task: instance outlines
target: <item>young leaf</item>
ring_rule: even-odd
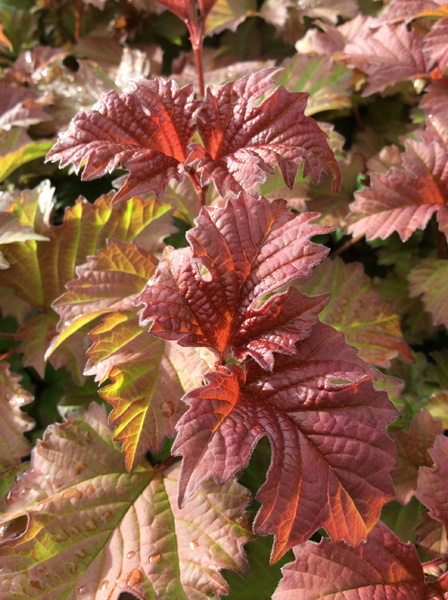
[[[355,237],[365,233],[367,241],[378,237],[385,239],[396,231],[403,241],[407,241],[414,231],[425,228],[432,215],[436,213],[440,228],[448,238],[448,210],[446,205],[448,198],[448,150],[435,142],[429,143],[407,140],[406,151],[403,157],[403,169],[392,167],[387,174],[371,174],[371,185],[356,193],[354,202],[351,207],[353,215],[360,219],[348,227]]]
[[[405,544],[380,521],[370,533],[366,543],[353,548],[343,543],[334,544],[329,540],[324,538],[319,544],[308,542],[294,549],[295,561],[282,568],[283,578],[273,596],[273,600],[292,600],[298,598],[302,600],[347,600],[354,598],[361,600],[405,600],[422,600],[431,596],[425,594],[429,591],[425,583],[423,571],[417,552],[412,544]]]
[[[398,459],[397,466],[392,473],[396,492],[396,498],[402,505],[406,504],[411,500],[417,485],[417,478],[420,466],[432,466],[433,461],[427,451],[434,445],[436,437],[442,433],[443,427],[441,421],[433,419],[428,411],[424,410],[413,417],[408,433],[402,430],[392,431],[390,435],[395,443]]]
[[[124,185],[114,197],[113,204],[123,202],[139,194],[154,192],[159,198],[165,191],[171,178],[182,181],[184,174],[184,164],[187,154],[187,146],[194,132],[196,116],[200,102],[194,99],[193,86],[186,86],[180,89],[173,80],[168,82],[158,79],[137,82],[135,92],[129,93],[112,91],[101,97],[95,108],[77,115],[47,156],[47,160],[60,161],[60,167],[73,163],[77,172],[85,162],[82,178],[86,181],[113,172],[120,164],[130,172]]]
[[[141,315],[141,326],[152,323],[150,331],[162,339],[177,340],[182,346],[206,346],[217,352],[223,361],[232,355],[239,361],[250,355],[265,368],[272,369],[274,359],[273,352],[294,353],[294,342],[307,337],[328,297],[308,298],[296,290],[275,294],[258,306],[269,295],[298,277],[309,277],[313,267],[327,254],[327,249],[308,240],[312,236],[328,231],[326,227],[309,224],[317,214],[311,213],[295,216],[288,210],[284,201],[276,200],[271,203],[262,198],[258,200],[244,195],[229,200],[224,208],[204,208],[197,219],[197,226],[186,234],[192,248],[175,250],[168,246],[154,275],[136,301],[144,305]],[[201,265],[208,273],[200,274]]]
[[[245,372],[236,364],[205,376],[207,384],[188,393],[183,399],[191,408],[179,421],[176,427],[178,431],[172,452],[183,457],[179,491],[179,505],[184,505],[203,481],[212,476],[222,485],[238,471],[245,468],[253,449],[261,437],[267,436],[272,449],[272,461],[265,484],[258,490],[257,499],[263,504],[254,523],[254,533],[262,535],[274,533],[275,541],[272,562],[276,562],[291,546],[305,542],[318,527],[324,527],[335,541],[344,539],[351,544],[357,544],[364,539],[377,520],[383,503],[393,496],[393,488],[389,474],[394,462],[392,441],[385,435],[384,428],[395,416],[395,410],[384,392],[374,391],[369,366],[359,360],[354,349],[344,343],[342,335],[327,325],[318,323],[306,339],[297,343],[295,356],[277,356],[273,373],[267,373],[252,361],[247,362]]]
[[[423,38],[417,30],[409,31],[403,23],[398,25],[385,25],[373,31],[368,35],[360,35],[346,45],[341,57],[346,62],[352,66],[358,68],[366,73],[368,77],[368,85],[363,91],[362,96],[368,96],[381,91],[387,87],[401,81],[405,81],[424,76],[429,72],[430,66],[423,51]]]
[[[23,433],[33,428],[34,422],[29,416],[21,411],[20,407],[30,403],[33,399],[30,393],[23,388],[19,383],[21,377],[10,372],[9,363],[0,360],[0,418],[2,425],[0,435],[0,471],[17,466],[23,458],[29,454],[30,446]]]
[[[436,439],[433,448],[428,451],[435,464],[434,469],[427,466],[423,466],[419,469],[417,487],[415,494],[418,499],[429,508],[429,516],[441,522],[444,526],[446,531],[448,531],[448,496],[446,492],[446,487],[448,479],[448,438],[440,434]]]
[[[307,281],[298,282],[294,285],[304,293],[311,295],[322,293],[324,290],[332,295],[330,301],[320,316],[321,320],[344,334],[346,341],[357,349],[361,358],[372,364],[384,367],[390,366],[390,360],[398,356],[409,362],[413,362],[411,351],[404,340],[400,329],[399,316],[388,301],[380,299],[371,279],[366,275],[360,263],[345,264],[339,257],[333,260],[327,260],[317,267],[315,271]]]
[[[118,599],[122,592],[132,593],[142,600],[193,600],[200,597],[217,597],[230,591],[219,571],[223,568],[245,573],[246,562],[242,546],[251,536],[244,511],[250,500],[249,491],[233,481],[222,488],[211,482],[206,483],[193,503],[184,509],[179,509],[175,501],[179,466],[156,471],[146,462],[135,472],[127,474],[119,447],[111,441],[105,409],[93,404],[86,415],[73,415],[63,424],[52,426],[33,451],[30,468],[17,481],[9,497],[8,512],[0,517],[3,536],[0,546],[1,565],[0,587],[5,597],[20,594],[29,598],[62,598],[76,600],[81,597]],[[25,515],[28,522],[21,525]]]
[[[448,261],[431,258],[421,260],[408,275],[409,287],[411,297],[422,296],[422,301],[426,309],[431,315],[434,326],[443,324],[448,329],[448,307],[446,301],[446,290],[448,286]],[[446,228],[444,228],[445,235],[448,235],[448,210],[447,212]]]
[[[325,139],[325,135],[311,118],[305,116],[307,93],[290,93],[284,87],[279,87],[259,104],[255,102],[272,88],[272,76],[278,69],[270,68],[219,87],[207,87],[205,100],[198,115],[198,130],[205,145],[193,144],[188,160],[189,164],[199,159],[197,168],[201,176],[202,186],[213,181],[222,197],[228,193],[237,194],[243,191],[254,197],[258,197],[258,186],[266,180],[265,172],[273,174],[275,163],[280,168],[286,185],[292,187],[299,163],[303,163],[304,176],[309,175],[315,184],[318,180],[321,172],[325,171],[334,177],[333,186],[336,192],[340,184],[340,174],[338,165]]]

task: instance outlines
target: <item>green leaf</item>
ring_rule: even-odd
[[[24,164],[41,157],[45,156],[54,143],[48,140],[32,141],[31,140],[23,145],[20,142],[19,137],[24,131],[18,128],[14,128],[9,131],[0,133],[0,182],[7,178],[11,173]]]
[[[205,34],[206,36],[220,33],[226,29],[236,30],[239,24],[243,22],[249,15],[256,15],[257,4],[255,0],[217,0],[207,17],[205,27]]]

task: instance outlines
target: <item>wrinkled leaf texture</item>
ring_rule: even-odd
[[[180,510],[176,502],[178,465],[155,471],[146,460],[134,473],[127,473],[119,447],[111,441],[105,408],[92,404],[88,412],[73,414],[63,423],[51,426],[33,451],[30,468],[19,476],[7,499],[8,511],[0,517],[0,597],[51,600],[117,600],[122,592],[129,592],[142,600],[193,600],[206,597],[216,598],[230,591],[219,570],[226,568],[245,574],[247,565],[242,546],[251,536],[244,510],[250,501],[250,493],[234,480],[222,488],[211,482],[205,483],[194,503]]]
[[[78,172],[84,164],[83,179],[94,179],[112,171],[120,164],[130,172],[124,185],[114,197],[113,203],[123,202],[137,194],[153,192],[159,197],[165,192],[170,179],[183,180],[186,165],[197,161],[202,186],[213,180],[220,194],[245,192],[258,198],[258,185],[266,180],[265,172],[274,173],[274,165],[278,164],[287,186],[292,187],[299,163],[304,162],[304,172],[316,183],[322,170],[334,175],[334,189],[340,185],[340,172],[336,161],[326,141],[326,136],[312,119],[304,115],[307,93],[292,93],[281,87],[277,89],[258,106],[254,103],[273,86],[271,77],[278,69],[272,68],[247,76],[236,82],[208,88],[204,102],[194,99],[192,85],[179,89],[174,81],[165,82],[161,79],[139,82],[132,93],[109,92],[100,99],[95,108],[77,115],[47,156],[47,160],[59,161],[62,167],[72,162]],[[188,144],[195,131],[196,123],[204,145]]]

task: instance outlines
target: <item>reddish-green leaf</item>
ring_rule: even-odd
[[[240,361],[250,354],[265,368],[271,369],[274,361],[273,352],[294,353],[294,342],[307,337],[328,297],[309,298],[293,289],[264,298],[296,278],[309,276],[313,268],[327,253],[327,249],[308,240],[311,236],[328,231],[326,227],[309,224],[316,215],[312,213],[294,216],[281,199],[273,202],[241,195],[228,201],[225,208],[204,208],[197,220],[197,226],[186,234],[193,250],[167,248],[155,274],[137,300],[144,305],[141,315],[142,326],[152,322],[151,332],[164,339],[176,340],[183,346],[206,346],[216,351],[222,360],[232,355]]]
[[[417,553],[413,544],[405,544],[381,522],[371,532],[366,543],[353,548],[343,543],[333,544],[329,539],[323,539],[319,544],[308,542],[294,549],[295,561],[282,568],[283,577],[274,595],[273,600],[346,600],[421,600],[431,597],[425,594],[430,591],[425,584],[423,570]]]
[[[30,469],[18,479],[8,498],[8,512],[0,517],[2,540],[0,544],[0,588],[3,596],[12,598],[17,595],[28,598],[77,600],[81,598],[118,600],[121,592],[129,592],[143,600],[193,600],[203,597],[217,597],[230,591],[219,571],[223,568],[245,573],[246,563],[242,547],[250,537],[244,510],[250,499],[250,494],[234,480],[222,488],[211,482],[205,484],[195,500],[187,508],[179,509],[176,502],[178,465],[156,471],[145,461],[137,471],[127,474],[119,447],[111,441],[105,409],[94,404],[86,415],[73,415],[61,425],[52,426],[33,451]]]
[[[430,455],[435,464],[435,469],[425,466],[419,468],[417,488],[415,495],[429,510],[429,516],[441,522],[448,532],[448,496],[447,492],[448,470],[448,438],[440,434],[436,439],[433,449],[428,450]]]
[[[194,100],[193,88],[189,85],[179,89],[173,80],[168,82],[158,79],[137,82],[135,92],[129,93],[112,91],[102,97],[94,109],[78,114],[49,153],[47,159],[60,162],[61,167],[73,162],[77,172],[85,164],[82,176],[83,180],[91,180],[113,171],[121,164],[130,173],[124,185],[114,197],[113,203],[123,202],[139,194],[153,192],[160,198],[172,177],[180,181],[184,178],[184,164],[187,154],[187,146],[194,131],[199,101]]]
[[[10,372],[9,364],[4,361],[0,361],[0,420],[2,424],[0,432],[0,470],[4,470],[18,465],[22,459],[29,454],[30,446],[23,433],[33,428],[34,423],[32,419],[20,410],[20,407],[30,403],[33,399],[30,393],[23,388],[19,383],[21,377]]]
[[[398,25],[386,25],[374,30],[368,35],[362,34],[346,45],[342,57],[350,65],[358,68],[366,73],[368,77],[368,85],[363,92],[363,97],[382,91],[388,86],[401,81],[411,80],[426,75],[430,68],[423,50],[423,36],[416,30],[409,31],[403,23]]]
[[[239,24],[241,24],[249,14],[256,15],[257,3],[255,0],[215,0],[207,3],[213,5],[208,8],[208,14],[205,27],[205,35],[214,35],[220,33],[226,29],[236,30]]]
[[[431,315],[434,326],[443,324],[448,329],[448,308],[446,300],[446,295],[448,287],[448,261],[434,258],[422,259],[413,269],[408,275],[409,287],[411,297],[422,296],[422,301],[426,309]],[[445,228],[444,231],[448,237],[448,228]],[[448,209],[446,224],[448,226]]]
[[[443,426],[441,421],[433,419],[428,411],[424,410],[413,417],[408,433],[401,430],[391,432],[391,436],[396,446],[398,459],[397,466],[392,473],[396,492],[396,499],[403,504],[407,504],[411,500],[417,485],[417,478],[420,466],[432,466],[433,461],[428,453],[428,451],[433,445],[437,436],[443,432]]]
[[[365,273],[360,263],[345,264],[340,258],[332,260],[328,259],[318,266],[312,276],[307,281],[295,283],[297,287],[306,294],[314,295],[325,291],[331,294],[331,300],[321,314],[320,319],[343,333],[347,342],[358,349],[360,357],[370,363],[385,367],[390,366],[390,360],[398,356],[409,362],[413,362],[411,351],[404,340],[400,329],[399,316],[388,301],[382,300],[374,287],[373,282]]]
[[[417,538],[418,546],[423,549],[425,555],[431,558],[438,558],[441,556],[448,554],[448,546],[447,531],[440,521],[435,520],[430,517],[427,510],[423,510],[421,521],[415,531]]]
[[[267,435],[272,449],[272,461],[265,484],[258,490],[257,499],[263,504],[253,526],[256,534],[275,533],[275,545],[272,557],[273,563],[293,545],[303,543],[318,527],[324,527],[335,541],[343,539],[352,544],[359,544],[377,521],[382,504],[393,496],[393,488],[389,474],[394,462],[393,442],[386,436],[384,428],[395,416],[395,410],[384,392],[374,391],[368,365],[359,360],[354,349],[344,343],[342,335],[327,325],[317,323],[307,339],[297,343],[295,356],[277,356],[273,373],[267,373],[252,361],[247,362],[245,373],[238,365],[206,376],[207,385],[192,391],[183,398],[191,407],[177,424],[178,433],[172,452],[183,457],[179,494],[180,505],[184,505],[202,482],[212,476],[220,485],[246,466],[253,449],[260,438]]]
[[[228,193],[237,194],[242,191],[258,198],[258,186],[266,180],[266,173],[273,173],[275,163],[279,166],[287,186],[292,187],[299,163],[303,163],[304,175],[310,175],[313,182],[317,182],[322,170],[334,176],[334,189],[338,189],[340,182],[339,168],[322,132],[314,121],[305,115],[307,93],[290,93],[283,87],[278,88],[260,104],[256,104],[257,100],[272,88],[272,76],[277,69],[267,69],[219,87],[208,86],[204,103],[198,115],[198,129],[205,147],[193,143],[189,163],[199,159],[198,168],[204,185],[212,180],[223,197]]]
[[[428,143],[409,140],[406,145],[406,151],[403,157],[403,168],[399,169],[392,167],[387,174],[371,174],[371,185],[356,193],[356,199],[351,207],[353,215],[360,219],[348,228],[356,236],[365,233],[368,240],[378,237],[385,239],[394,232],[398,232],[402,240],[406,241],[416,229],[424,229],[432,215],[436,212],[440,228],[448,238],[448,210],[446,205],[448,198],[448,151],[436,142]]]

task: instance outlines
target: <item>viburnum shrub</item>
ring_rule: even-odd
[[[448,599],[448,439],[442,434],[448,422],[447,282],[448,190],[448,5],[436,0],[392,0],[385,8],[380,0],[232,2],[228,0],[132,0],[126,8],[100,0],[85,0],[71,5],[72,41],[67,42],[66,0],[24,1],[10,20],[1,12],[0,42],[5,46],[0,102],[2,193],[0,197],[0,300],[3,349],[0,364],[0,599],[75,600],[199,600],[205,598],[300,600],[439,600]],[[173,77],[162,76],[160,47],[131,48],[147,13],[157,21],[165,53],[184,43],[178,19],[186,24],[192,48],[172,62]],[[277,36],[278,61],[230,61],[239,25],[252,35]],[[54,163],[82,172],[83,182],[104,178],[102,196],[83,183],[91,201],[68,192],[80,184],[69,169],[59,173]],[[48,43],[34,44],[29,7]],[[110,17],[120,42],[106,35],[100,44],[102,27]],[[204,37],[214,35],[216,44],[203,48]]]

